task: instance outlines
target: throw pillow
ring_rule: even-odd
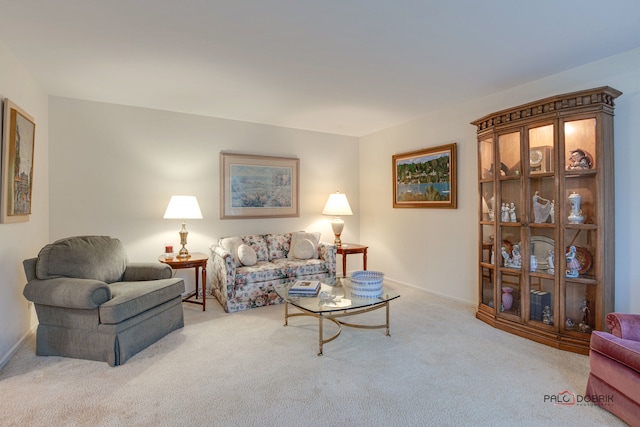
[[[294,258],[299,259],[309,259],[313,257],[314,253],[318,254],[317,253],[317,249],[314,245],[312,241],[308,239],[303,239],[296,244],[294,248],[294,252],[293,254]]]
[[[289,259],[295,258],[294,254],[296,253],[295,247],[303,240],[307,239],[312,243],[314,247],[314,251],[311,257],[313,259],[318,259],[318,252],[317,250],[320,238],[320,233],[316,232],[310,233],[301,231],[292,233],[291,243],[288,255]]]
[[[236,267],[242,266],[241,262],[238,258],[238,247],[244,243],[240,237],[230,237],[221,239],[219,244],[223,249],[231,254]]]
[[[238,248],[238,257],[241,263],[246,266],[251,266],[257,263],[257,255],[255,251],[249,246],[245,244],[241,244]]]

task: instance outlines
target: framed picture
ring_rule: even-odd
[[[392,155],[393,183],[393,208],[457,208],[456,163],[456,143],[445,145],[399,154]]]
[[[0,223],[27,222],[31,213],[35,128],[34,119],[10,100],[5,98],[4,101],[3,128],[1,182],[0,217]]]
[[[221,219],[266,218],[299,217],[299,159],[295,158],[249,155],[220,152],[220,158],[221,188],[220,193]]]

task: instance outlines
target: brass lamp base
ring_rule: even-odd
[[[188,231],[186,229],[186,225],[184,221],[182,223],[182,227],[179,233],[180,237],[180,243],[182,246],[177,256],[179,258],[187,258],[191,256],[186,248]]]

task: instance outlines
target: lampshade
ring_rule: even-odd
[[[203,217],[199,205],[195,196],[175,195],[171,197],[171,198],[164,215],[164,219],[202,219]]]
[[[353,215],[352,211],[350,207],[349,203],[345,194],[338,192],[331,194],[328,199],[326,203],[322,212],[323,215],[344,216]]]

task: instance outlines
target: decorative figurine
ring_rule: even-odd
[[[516,211],[515,204],[512,202],[510,205],[509,210],[509,214],[510,222],[516,222]]]
[[[571,318],[567,318],[566,322],[565,323],[565,327],[567,330],[571,330],[575,329],[575,325]]]
[[[542,313],[543,313],[543,323],[546,324],[551,324],[551,311],[549,306],[545,306]]]
[[[517,269],[521,269],[522,261],[519,245],[515,244],[512,248],[512,253],[511,257],[505,258],[505,267]],[[503,246],[503,257],[506,253],[506,250]]]
[[[551,275],[555,274],[555,257],[553,249],[548,250],[547,259],[547,266],[548,264],[547,270],[548,274],[552,274]]]
[[[569,278],[575,278],[579,276],[579,271],[581,267],[579,262],[576,256],[576,247],[572,245],[569,250],[565,255],[566,263],[566,272],[565,276]]]
[[[571,211],[568,217],[568,222],[572,224],[582,224],[585,219],[580,208],[582,196],[577,193],[573,192],[569,197],[569,201],[571,209]]]
[[[538,191],[536,191],[533,197],[534,219],[535,223],[545,223],[548,219],[553,206],[549,200],[541,197]]]
[[[549,213],[551,219],[551,223],[554,224],[555,224],[555,202],[553,199],[550,204],[550,208]]]
[[[571,151],[568,161],[567,170],[580,170],[591,169],[593,165],[593,161],[591,155],[585,151],[581,149],[576,149]]]
[[[578,330],[582,332],[590,332],[591,328],[589,325],[589,320],[590,310],[588,304],[589,304],[587,299],[583,300],[581,305],[580,310],[583,314],[583,316],[582,320],[579,324],[578,326]]]
[[[509,222],[509,209],[507,203],[502,203],[501,210],[501,221],[504,222]]]
[[[509,267],[510,266],[511,258],[509,254],[507,253],[505,245],[501,247],[501,252],[503,259],[504,265],[505,267]]]
[[[535,272],[537,270],[538,264],[536,256],[532,254],[530,258],[530,270],[531,272]]]

